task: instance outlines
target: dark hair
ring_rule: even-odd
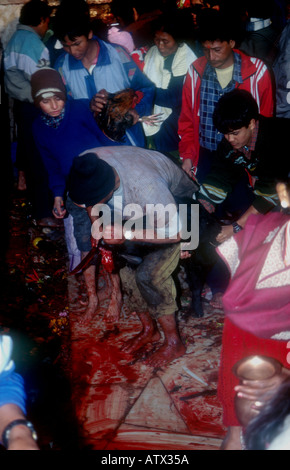
[[[223,134],[239,129],[243,127],[248,127],[252,119],[258,120],[259,115],[258,106],[255,100],[251,94],[245,90],[235,89],[234,90],[222,96],[216,106],[213,115],[213,123],[217,130]]]
[[[153,12],[155,10],[161,10],[163,5],[163,0],[145,0],[147,1],[141,0],[132,0],[132,7],[136,9],[136,10],[139,16],[140,15]]]
[[[112,13],[116,19],[121,21],[122,26],[127,26],[134,22],[134,16],[133,5],[131,0],[112,0],[110,7]]]
[[[20,14],[19,21],[22,25],[31,26],[38,26],[43,19],[49,18],[52,12],[51,8],[45,1],[41,0],[31,0],[22,6]]]
[[[258,18],[264,18],[262,19],[271,18],[272,16],[274,11],[275,3],[273,0],[244,0],[245,4],[244,5],[249,17]]]
[[[290,380],[288,379],[283,382],[274,396],[274,397],[265,404],[257,417],[251,421],[246,430],[245,435],[245,443],[247,450],[266,450],[268,445],[277,437],[278,437],[283,428],[286,417],[290,415]]]
[[[183,9],[174,11],[169,10],[168,12],[164,13],[152,22],[151,29],[153,36],[157,31],[161,31],[170,35],[174,38],[177,43],[181,43],[185,41],[189,40],[193,38],[194,26],[193,19],[189,9]]]
[[[224,41],[228,42],[235,39],[239,34],[236,18],[234,16],[230,16],[224,12],[209,8],[205,8],[200,11],[198,22],[198,33],[197,31],[198,38],[201,43],[208,41],[213,42],[218,40],[222,42]]]
[[[64,1],[58,8],[55,15],[54,22],[54,33],[57,38],[62,41],[67,36],[71,41],[75,39],[80,36],[84,36],[88,37],[90,32],[92,29],[92,25],[90,19],[90,12],[89,7],[87,3],[83,1],[79,1],[71,4],[71,5]]]

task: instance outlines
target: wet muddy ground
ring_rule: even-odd
[[[121,351],[121,344],[138,332],[140,326],[139,319],[128,314],[129,299],[125,299],[119,323],[108,326],[104,321],[104,314],[109,302],[109,298],[101,304],[94,321],[85,326],[78,322],[84,310],[79,301],[85,297],[81,276],[67,278],[67,259],[63,228],[54,229],[37,227],[30,216],[29,204],[23,195],[16,192],[12,195],[13,202],[9,215],[9,244],[6,259],[6,266],[1,269],[0,325],[2,332],[8,332],[14,339],[14,357],[18,370],[25,378],[27,389],[29,418],[34,422],[38,432],[41,450],[147,450],[151,449],[217,450],[225,433],[222,423],[222,410],[217,398],[217,380],[223,321],[223,312],[205,305],[206,314],[203,319],[185,318],[181,312],[178,317],[181,336],[187,348],[187,354],[157,372]],[[186,290],[183,294],[183,301],[186,306]]]

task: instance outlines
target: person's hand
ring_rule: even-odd
[[[113,226],[111,225],[106,226],[103,231],[103,237],[104,241],[108,244],[115,245],[123,244],[125,241],[125,239],[123,231],[123,226],[118,224],[114,224]]]
[[[107,102],[108,98],[108,93],[104,88],[97,93],[95,94],[90,103],[90,107],[96,116],[97,115],[102,111]]]
[[[8,450],[39,450],[39,448],[36,441],[32,438],[31,431],[25,426],[20,425],[11,429],[9,437],[9,443]]]
[[[66,211],[62,197],[55,197],[54,201],[53,212],[54,217],[60,219],[64,218]]]
[[[186,159],[183,161],[182,168],[190,177],[192,177],[192,173],[191,171],[192,167],[192,163],[191,159]]]
[[[141,118],[139,118],[139,122],[142,122],[150,126],[155,126],[159,123],[163,122],[162,118],[160,117],[164,114],[163,113],[160,113],[156,114],[148,116],[144,116]]]
[[[218,243],[222,243],[226,241],[228,239],[234,234],[233,227],[232,225],[225,225],[227,226],[222,226],[221,232],[217,235],[216,239]]]
[[[38,444],[33,438],[31,430],[24,423],[18,424],[14,423],[14,424],[11,428],[10,425],[17,420],[26,420],[26,417],[20,407],[16,404],[8,403],[0,406],[0,437],[4,433],[8,425],[10,428],[8,437],[8,441],[7,450],[39,450]]]
[[[286,209],[290,207],[290,195],[289,186],[287,187],[288,186],[284,183],[279,183],[276,185],[276,189],[282,208]]]
[[[235,391],[236,391],[239,398],[243,398],[254,402],[256,403],[252,406],[256,409],[260,409],[267,401],[271,399],[276,392],[279,387],[289,375],[282,372],[279,374],[275,374],[272,378],[265,380],[243,380],[242,384],[235,387]]]

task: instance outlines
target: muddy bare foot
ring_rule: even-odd
[[[160,368],[166,364],[171,362],[185,354],[186,350],[185,346],[180,341],[172,343],[166,343],[161,346],[156,352],[153,351],[146,360],[146,364],[147,364],[155,368]]]
[[[125,343],[122,350],[129,353],[133,353],[145,346],[149,343],[153,343],[159,341],[161,336],[156,323],[151,318],[148,313],[142,313],[137,315],[141,321],[142,325],[142,331],[133,338]]]
[[[110,298],[111,292],[111,288],[110,288],[106,286],[106,287],[103,288],[98,290],[97,292],[99,300],[99,301],[103,301],[109,298]]]
[[[142,361],[146,361],[147,358],[160,347],[159,342],[159,341],[156,342],[148,343],[134,352],[134,356],[133,360],[129,363],[129,365],[133,365],[138,362]]]
[[[147,345],[149,344],[147,343],[153,343],[159,341],[160,337],[160,334],[158,330],[154,331],[155,332],[149,331],[147,331],[143,329],[139,334],[132,339],[127,342],[126,343],[122,349],[124,351],[129,353],[133,353]]]
[[[120,279],[118,274],[110,274],[109,278],[111,288],[110,303],[107,311],[104,316],[104,320],[109,323],[115,323],[119,321],[122,305],[122,295],[120,283]],[[99,292],[98,295],[99,298]]]
[[[79,323],[83,324],[87,324],[90,320],[91,321],[95,314],[98,308],[99,304],[98,297],[92,297],[90,298],[89,299],[88,304],[85,312],[83,316],[80,318]]]
[[[104,270],[103,272],[104,282],[104,286],[101,288],[98,287],[97,292],[99,300],[99,301],[103,301],[110,298],[112,291],[114,287],[114,283],[112,283],[112,279],[110,274]]]
[[[115,323],[119,322],[122,305],[122,296],[117,294],[118,295],[112,295],[108,309],[105,314],[104,316],[104,320],[108,323]]]

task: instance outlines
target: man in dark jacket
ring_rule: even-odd
[[[218,155],[209,174],[205,179],[199,191],[199,199],[207,208],[211,212],[215,211],[217,207],[230,198],[237,187],[246,189],[247,198],[242,201],[238,194],[235,200],[237,209],[243,201],[243,207],[237,220],[231,225],[225,225],[216,240],[222,242],[244,227],[246,221],[251,214],[261,213],[265,214],[275,208],[278,203],[278,197],[275,190],[277,182],[286,180],[290,171],[289,157],[286,153],[289,143],[288,136],[290,124],[288,119],[272,118],[266,118],[258,114],[258,106],[251,94],[244,90],[237,89],[226,94],[219,100],[213,115],[214,125],[225,136],[218,148]]]

